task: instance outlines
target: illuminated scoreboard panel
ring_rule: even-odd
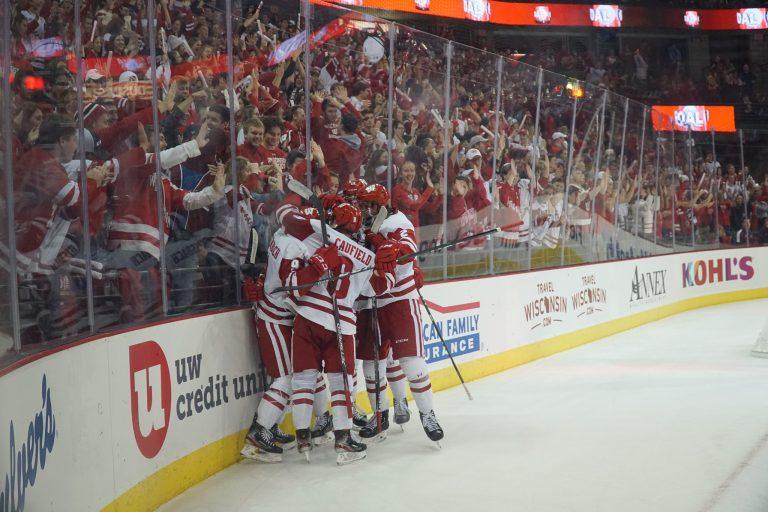
[[[685,105],[671,106],[652,106],[652,118],[654,129],[658,131],[681,131],[685,132],[689,130],[697,132],[736,132],[734,106],[726,106]]]
[[[762,30],[768,28],[768,8],[719,9],[695,10],[670,8],[623,6],[612,4],[558,4],[536,3],[513,3],[494,0],[312,0],[318,3],[323,3],[412,13],[457,19],[461,19],[505,25],[530,26],[574,26],[612,28],[630,27],[635,28],[659,28],[709,30]]]

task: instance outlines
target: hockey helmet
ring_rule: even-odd
[[[300,209],[300,214],[309,219],[320,219],[320,217],[319,213],[317,209],[312,207],[306,207]]]
[[[336,228],[351,233],[355,233],[360,230],[362,223],[362,214],[359,208],[349,203],[342,203],[333,207],[332,214],[333,222]]]
[[[360,178],[350,177],[349,181],[346,182],[342,187],[341,191],[341,195],[347,200],[356,200],[359,193],[363,191],[368,185],[366,181]]]
[[[380,206],[385,206],[389,203],[390,197],[389,193],[383,185],[379,184],[371,184],[366,187],[360,192],[357,195],[358,201],[373,204]]]

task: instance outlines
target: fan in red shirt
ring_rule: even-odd
[[[264,124],[257,118],[251,118],[244,122],[242,126],[244,137],[244,143],[237,146],[237,156],[241,156],[253,163],[261,163],[258,149],[262,146],[264,138]]]
[[[478,216],[487,216],[490,210],[491,203],[483,177],[482,171],[484,164],[484,159],[480,151],[474,148],[467,151],[467,159],[471,167],[462,173],[467,175],[472,182],[471,190],[467,193],[466,198],[467,207],[472,209],[476,212]],[[449,208],[449,219],[450,217],[450,206]]]
[[[397,210],[401,211],[411,222],[418,231],[419,223],[419,212],[429,199],[434,189],[431,179],[428,173],[425,176],[426,187],[421,193],[414,187],[414,183],[416,176],[416,164],[411,161],[407,161],[402,166],[398,180],[392,191],[392,207]]]
[[[304,108],[297,106],[293,106],[288,109],[285,117],[284,134],[285,144],[289,150],[305,150],[306,144],[306,114]]]
[[[358,128],[359,120],[359,114],[349,102],[343,104],[337,98],[326,98],[321,103],[316,101],[312,112],[312,139],[320,144],[326,157],[326,163],[330,170],[338,173],[342,184],[347,182],[350,177],[359,177],[365,153],[363,145],[363,138]]]
[[[448,199],[448,206],[447,217],[449,221],[457,221],[462,225],[468,225],[475,221],[476,217],[474,210],[470,209],[467,204],[466,197],[469,192],[472,188],[472,182],[467,176],[461,175],[457,175],[454,179],[452,183]]]
[[[285,171],[287,153],[279,147],[283,131],[283,123],[278,117],[268,116],[261,120],[254,118],[247,121],[243,124],[245,142],[238,147],[237,154],[244,157],[254,164],[273,164],[281,171]]]
[[[438,226],[442,224],[443,218],[443,205],[442,182],[442,175],[437,175],[434,189],[432,194],[420,210],[420,227],[433,226]]]
[[[35,147],[20,157],[14,166],[14,209],[16,225],[16,244],[17,254],[20,265],[33,271],[38,271],[41,264],[53,261],[59,249],[51,244],[51,235],[56,228],[56,220],[61,216],[69,220],[80,217],[81,191],[77,182],[70,179],[61,162],[71,161],[78,144],[74,121],[67,116],[54,113],[41,124]],[[88,179],[88,193],[93,196],[99,183],[92,179]]]

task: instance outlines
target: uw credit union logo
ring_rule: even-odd
[[[159,345],[153,341],[147,341],[129,347],[129,359],[131,410],[133,429],[136,442],[141,453],[147,458],[152,458],[158,454],[162,447],[168,431],[171,408],[171,387],[170,374],[166,357]]]

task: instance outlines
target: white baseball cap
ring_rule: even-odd
[[[101,73],[101,72],[94,68],[95,69],[89,69],[86,74],[85,77],[85,81],[92,80],[99,80],[106,77]]]
[[[118,81],[119,82],[133,82],[138,81],[138,77],[135,72],[129,71],[124,71],[124,72],[120,74]]]
[[[483,157],[482,156],[481,152],[477,149],[476,148],[472,148],[467,151],[466,156],[468,160],[472,160],[479,157]]]

